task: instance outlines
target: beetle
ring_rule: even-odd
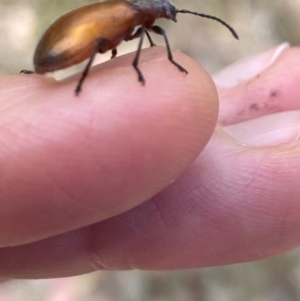
[[[178,13],[189,14],[211,19],[216,21],[227,27],[235,38],[238,39],[238,35],[232,27],[221,19],[213,16],[191,11],[184,9],[178,9],[168,0],[106,0],[84,6],[69,12],[58,19],[48,28],[41,38],[35,51],[34,58],[34,67],[35,71],[22,70],[21,73],[31,74],[32,73],[42,74],[66,68],[89,59],[76,87],[75,94],[78,96],[82,89],[83,83],[89,72],[90,68],[97,53],[104,53],[112,49],[112,59],[117,55],[117,47],[123,40],[128,41],[136,38],[140,38],[137,51],[132,64],[137,73],[139,82],[144,85],[145,79],[138,65],[143,42],[145,34],[148,38],[151,46],[156,46],[150,36],[149,31],[163,36],[166,46],[169,61],[181,71],[187,74],[187,70],[177,63],[173,58],[169,42],[166,33],[160,26],[154,25],[156,19],[163,18],[177,22],[176,17]]]

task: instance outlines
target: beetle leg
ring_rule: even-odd
[[[98,52],[99,52],[100,48],[100,47],[105,46],[105,45],[107,42],[108,41],[102,38],[99,38],[97,41],[96,46],[91,56],[85,69],[84,70],[80,79],[75,90],[76,97],[77,96],[78,96],[82,89],[82,86],[84,81],[88,74],[95,57]]]
[[[135,33],[128,36],[123,40],[127,41],[130,41],[141,36],[142,28],[144,27],[139,27]]]
[[[145,32],[150,43],[150,47],[153,47],[157,45],[153,42],[153,41],[148,31],[146,29]]]
[[[29,70],[21,70],[20,73],[25,74],[33,74],[36,72]]]
[[[140,39],[137,52],[133,62],[133,66],[138,74],[138,80],[143,84],[141,85],[145,85],[145,79],[142,74],[142,73],[138,67],[138,64],[141,51],[144,38],[144,37],[146,30],[144,27],[140,27],[134,35],[139,36],[140,36]]]
[[[139,37],[141,36],[141,28],[138,28],[138,29],[135,33],[124,39],[125,41],[129,41]],[[150,44],[150,48],[151,47],[157,46],[156,45],[153,41],[148,31],[144,28],[144,30],[146,34]]]
[[[165,32],[161,27],[157,26],[154,26],[150,29],[157,34],[162,35],[164,37],[167,49],[168,57],[168,58],[172,64],[173,64],[182,72],[188,73],[189,72],[176,62],[174,61],[171,50],[168,39]]]
[[[117,55],[117,49],[115,48],[112,50],[112,54],[111,59],[115,58]]]

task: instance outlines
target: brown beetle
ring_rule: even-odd
[[[83,83],[88,74],[90,68],[97,53],[104,53],[112,49],[112,59],[117,55],[117,47],[123,40],[128,41],[139,37],[140,39],[137,52],[133,62],[133,66],[138,74],[138,80],[145,85],[145,80],[138,66],[139,58],[145,33],[150,41],[151,46],[155,46],[150,36],[148,31],[150,31],[163,36],[167,47],[168,59],[182,72],[188,73],[184,68],[174,61],[165,31],[161,27],[154,25],[155,20],[159,18],[165,18],[176,22],[176,14],[183,13],[193,14],[202,17],[212,19],[219,22],[229,29],[235,38],[238,39],[238,35],[232,27],[222,20],[216,17],[186,10],[185,9],[179,10],[168,0],[108,0],[84,6],[74,10],[62,16],[51,25],[44,34],[39,42],[34,55],[34,61],[35,73],[43,74],[72,66],[89,58],[88,63],[79,81],[75,90],[76,96],[81,92]],[[34,73],[33,71],[22,70],[21,73]],[[134,29],[138,27],[135,33]]]

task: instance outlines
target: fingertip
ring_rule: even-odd
[[[215,86],[206,71],[190,58],[178,52],[174,52],[174,60],[188,70],[189,74],[185,75],[169,62],[164,48],[156,47],[142,51],[139,67],[147,80],[144,87],[137,80],[137,75],[132,65],[133,54],[129,54],[92,68],[78,97],[73,94],[80,75],[78,74],[59,82],[39,75],[21,75],[9,79],[11,86],[16,85],[22,89],[12,89],[5,97],[17,99],[20,109],[18,105],[2,111],[2,123],[11,124],[10,128],[2,127],[2,134],[10,148],[3,155],[0,164],[6,167],[6,172],[11,174],[10,178],[0,183],[8,193],[0,211],[3,228],[8,229],[0,238],[1,245],[14,245],[34,241],[103,220],[138,205],[159,192],[186,170],[204,148],[213,133],[217,118],[218,108],[218,100]],[[1,216],[1,212],[6,212],[9,203],[10,215]],[[16,141],[14,132],[21,138]],[[24,225],[26,225],[26,236],[24,236]],[[67,219],[63,212],[69,212]],[[4,91],[9,86],[2,86]]]
[[[28,94],[30,98],[35,97],[54,106],[62,106],[66,103],[78,103],[79,99],[83,110],[90,106],[101,106],[105,103],[111,106],[137,106],[141,107],[158,105],[162,111],[168,109],[162,107],[165,102],[175,104],[182,109],[186,106],[190,106],[195,112],[195,126],[199,129],[198,138],[203,137],[201,149],[205,146],[216,125],[219,107],[217,91],[215,85],[210,76],[200,65],[189,57],[178,51],[173,52],[174,60],[189,73],[186,74],[168,60],[166,48],[160,47],[152,47],[142,51],[139,67],[146,80],[143,86],[138,80],[138,76],[132,65],[133,60],[136,53],[127,54],[93,67],[85,80],[80,93],[75,93],[81,73],[76,74],[61,81],[57,81],[47,76],[35,75],[22,75],[17,85],[24,87],[22,94],[23,99]],[[26,84],[28,89],[26,92]]]

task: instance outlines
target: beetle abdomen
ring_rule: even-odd
[[[100,49],[99,52],[103,53],[110,49],[114,49],[128,34],[132,32],[135,26],[139,24],[138,12],[131,2],[117,1],[96,3],[74,10],[60,18],[52,24],[42,37],[37,47],[34,58],[35,71],[41,74],[65,68],[81,62],[90,57],[94,50],[98,39],[102,38],[108,41],[105,49]]]

